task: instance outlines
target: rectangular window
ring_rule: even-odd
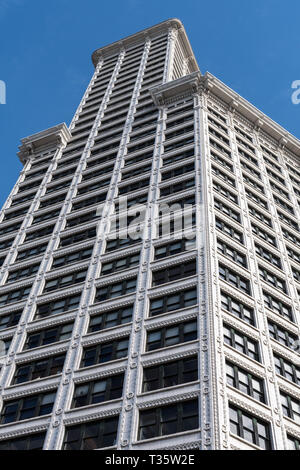
[[[300,385],[300,367],[297,366],[290,361],[276,354],[274,354],[274,360],[276,373],[297,384],[298,385]]]
[[[227,384],[235,388],[257,400],[263,403],[266,403],[266,400],[264,387],[264,383],[263,379],[257,377],[250,373],[246,370],[226,360],[226,372]]]
[[[230,416],[230,428],[231,432],[252,443],[265,450],[268,450],[272,449],[271,433],[270,428],[270,424],[240,409],[235,406],[230,404],[229,408]]]
[[[24,268],[20,268],[16,270],[12,271],[9,272],[6,283],[14,282],[20,279],[28,278],[29,277],[34,275],[38,272],[40,264],[34,264]]]
[[[119,271],[124,269],[128,269],[136,266],[139,265],[140,259],[140,253],[136,254],[133,254],[123,258],[119,258],[111,261],[109,262],[105,262],[102,264],[101,271],[101,275],[105,275]]]
[[[96,237],[96,227],[92,227],[94,228],[87,229],[80,232],[73,233],[73,234],[66,237],[62,237],[60,241],[60,247],[70,246],[70,245],[94,238]]]
[[[260,278],[272,286],[281,290],[285,293],[287,293],[287,289],[286,282],[282,279],[277,276],[276,276],[266,269],[261,266],[258,266],[258,267]]]
[[[238,289],[248,294],[249,295],[251,295],[250,281],[241,276],[237,274],[233,271],[225,266],[221,264],[219,264],[219,278],[233,285]]]
[[[65,353],[59,355],[50,357],[29,363],[17,365],[16,370],[13,381],[14,384],[19,384],[24,382],[31,381],[55,375],[61,373],[64,365],[65,357]]]
[[[282,266],[281,259],[272,253],[256,243],[255,242],[256,254],[260,256],[267,261],[275,266],[280,269],[282,269]]]
[[[69,339],[71,337],[73,328],[73,323],[66,324],[60,325],[56,327],[38,331],[38,332],[29,333],[23,350],[27,350],[42,346]]]
[[[43,292],[49,292],[54,290],[61,289],[65,287],[77,284],[85,281],[87,270],[88,269],[83,269],[85,270],[74,272],[72,272],[63,276],[58,277],[58,278],[46,280],[45,285]]]
[[[154,259],[161,259],[170,256],[174,256],[174,255],[188,250],[192,250],[195,249],[195,240],[187,240],[183,239],[181,240],[175,241],[166,245],[162,245],[157,247],[155,247]]]
[[[4,293],[0,296],[0,306],[18,302],[26,298],[29,295],[32,285],[28,286],[11,291]]]
[[[160,189],[160,197],[162,197],[179,192],[186,190],[190,188],[194,188],[195,186],[195,181],[194,179],[195,178],[191,179],[172,184],[170,184]]]
[[[251,222],[252,232],[260,238],[276,247],[277,247],[277,245],[276,238],[259,227]]]
[[[151,299],[150,303],[150,307],[149,316],[155,316],[164,313],[192,306],[197,304],[197,292],[196,288],[192,288],[194,289],[186,290],[182,291],[175,294],[170,294],[162,297]]]
[[[140,411],[139,430],[139,434],[138,439],[141,440],[153,438],[160,436],[168,435],[199,428],[199,420],[198,399],[194,400],[186,401],[181,403],[177,403],[170,405],[147,410]]]
[[[191,322],[182,323],[175,325],[170,326],[160,329],[148,332],[147,338],[146,351],[150,351],[186,342],[191,341],[197,338],[197,321],[189,321]]]
[[[293,321],[293,317],[292,308],[288,305],[287,305],[280,300],[274,297],[268,293],[264,291],[263,293],[265,306],[269,308],[269,309],[286,318],[290,320],[291,321]]]
[[[221,304],[222,308],[236,316],[251,325],[255,326],[255,321],[254,312],[253,308],[247,306],[243,303],[227,294],[221,291]]]
[[[94,404],[100,403],[111,400],[114,400],[122,397],[124,374],[114,375],[107,378],[102,379],[84,383],[76,385],[75,387],[72,405],[72,408],[76,408]]]
[[[28,435],[23,436],[7,440],[0,440],[0,451],[4,451],[9,450],[7,451],[36,450],[43,450],[43,446],[46,435],[45,431],[44,433],[39,433]]]
[[[217,246],[218,252],[228,257],[235,262],[247,268],[247,258],[246,256],[230,246],[226,243],[219,239],[217,239]]]
[[[198,380],[198,360],[197,356],[193,356],[181,360],[164,363],[156,366],[144,368],[143,381],[143,393],[148,392],[181,384],[192,382]]]
[[[17,325],[18,324],[22,314],[22,310],[16,312],[5,314],[0,316],[0,330],[3,330]]]
[[[41,229],[29,232],[26,233],[25,243],[26,242],[31,241],[45,236],[48,235],[52,234],[54,227],[54,225],[47,225],[47,226]]]
[[[41,416],[47,415],[51,413],[55,399],[56,391],[52,392],[35,395],[31,395],[20,398],[16,400],[5,401],[3,404],[1,416],[1,424],[5,424],[13,422],[20,421],[36,417]]]
[[[95,315],[91,316],[89,326],[88,333],[99,331],[119,325],[124,324],[130,323],[132,320],[133,306],[131,306],[122,308],[115,310],[105,312]]]
[[[38,304],[35,318],[43,318],[52,315],[54,315],[65,312],[75,309],[79,306],[81,294],[77,294],[72,296],[55,300],[45,303]]]
[[[123,338],[125,339],[110,341],[112,342],[101,343],[98,345],[83,349],[83,353],[82,357],[81,366],[82,368],[91,366],[92,365],[99,364],[122,358],[127,357],[128,353],[129,338]]]
[[[241,353],[259,362],[260,362],[259,346],[257,341],[249,337],[243,333],[233,328],[228,325],[224,324],[223,326],[224,334],[224,343],[232,347]]]
[[[262,213],[252,206],[251,207],[248,203],[248,208],[249,212],[251,215],[267,225],[272,228],[272,223],[270,218],[266,216]]]
[[[162,270],[152,271],[152,285],[155,286],[159,285],[176,280],[188,277],[196,274],[196,261],[194,260],[187,263],[183,263],[179,265],[169,267]]]
[[[119,418],[117,417],[106,418],[98,421],[92,421],[82,424],[71,426],[67,426],[66,428],[63,446],[63,450],[88,450],[99,449],[115,445],[117,437],[118,423]]]
[[[19,251],[16,260],[18,261],[27,259],[34,256],[38,256],[42,254],[46,251],[47,245],[48,244],[42,244],[27,249],[25,250]]]
[[[93,251],[93,246],[90,247],[64,255],[59,257],[54,257],[52,265],[52,269],[60,267],[76,262],[88,259],[90,259],[91,256]]]
[[[284,416],[288,417],[293,420],[297,423],[300,424],[300,401],[297,399],[281,391],[280,392],[282,408]]]
[[[214,207],[219,210],[223,213],[227,215],[227,216],[240,223],[241,221],[241,217],[239,213],[234,210],[229,206],[225,204],[221,201],[215,198],[214,199]]]
[[[242,244],[244,244],[243,235],[242,233],[238,231],[234,228],[220,219],[216,217],[215,220],[216,224],[216,228],[227,235],[228,235],[235,240],[241,243]]]

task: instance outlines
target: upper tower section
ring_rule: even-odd
[[[111,44],[98,49],[92,55],[92,60],[95,68],[100,60],[104,60],[121,52],[142,44],[148,39],[154,39],[164,34],[168,33],[168,42],[165,60],[167,63],[166,72],[163,81],[164,83],[181,77],[199,70],[195,57],[183,25],[179,19],[170,19],[122,39]]]

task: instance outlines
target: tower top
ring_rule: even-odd
[[[198,71],[199,69],[192,49],[182,22],[176,18],[172,18],[151,27],[147,28],[101,48],[95,50],[92,55],[92,60],[95,67],[101,58],[106,58],[119,53],[121,49],[125,48],[125,49],[133,47],[144,42],[146,38],[154,38],[164,33],[168,33],[171,29],[177,31],[179,40],[183,50],[185,58],[189,60],[190,68],[191,72]]]

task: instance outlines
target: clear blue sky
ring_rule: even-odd
[[[299,30],[300,0],[215,0],[210,2],[202,0],[47,0],[0,0],[0,79],[7,83],[7,105],[0,105],[0,150],[1,162],[0,185],[0,207],[4,202],[17,178],[21,167],[16,155],[19,139],[64,121],[69,124],[72,117],[93,72],[90,56],[95,49],[172,17],[177,17],[183,22],[202,73],[208,70],[300,139],[299,119],[300,115],[300,105],[293,105],[291,101],[291,83],[295,80],[300,80],[299,59]]]

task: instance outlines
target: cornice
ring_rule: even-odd
[[[45,130],[22,139],[21,142],[22,144],[19,148],[18,156],[22,163],[24,164],[30,156],[47,146],[56,146],[60,144],[65,144],[71,139],[71,134],[67,127],[65,123],[63,123]]]
[[[189,60],[191,69],[198,70],[198,68],[195,57],[185,31],[183,25],[179,19],[172,18],[151,27],[143,30],[111,44],[98,49],[92,54],[92,61],[95,67],[101,58],[104,59],[113,55],[118,54],[124,49],[128,49],[136,45],[145,43],[147,39],[152,39],[165,33],[169,33],[170,28],[178,31],[179,37],[184,50],[185,56]]]
[[[201,78],[204,88],[211,94],[222,100],[223,104],[227,105],[230,110],[238,110],[238,119],[241,116],[248,121],[248,125],[252,125],[259,130],[270,143],[276,143],[276,146],[287,149],[296,157],[300,160],[300,141],[285,129],[274,121],[235,92],[208,71]]]

